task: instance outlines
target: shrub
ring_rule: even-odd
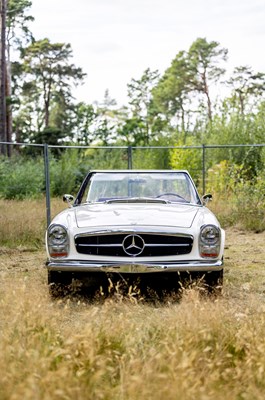
[[[83,159],[80,155],[78,151],[66,150],[59,159],[53,158],[50,159],[49,167],[50,173],[50,188],[51,196],[60,196],[66,193],[72,193],[76,192],[77,188],[84,177],[86,168],[84,165]]]
[[[127,149],[121,148],[111,149],[113,148],[93,148],[85,150],[84,156],[88,169],[126,169],[128,166],[128,156]]]
[[[258,232],[265,230],[265,192],[264,183],[265,173],[261,172],[256,178],[249,179],[247,170],[243,166],[235,165],[225,160],[214,166],[208,170],[207,179],[207,191],[213,192],[215,199],[215,203],[219,203],[217,207],[220,212],[220,221],[228,225],[236,225],[248,230],[252,230]]]
[[[234,187],[233,196],[233,207],[234,213],[237,223],[241,224],[244,228],[248,230],[252,230],[256,232],[261,232],[265,230],[265,199],[264,176],[262,178],[261,176],[256,179],[251,181],[241,182]]]
[[[16,157],[18,158],[6,159],[0,161],[0,196],[5,199],[16,199],[21,200],[27,198],[39,198],[43,192],[44,184],[44,169],[43,160],[39,158],[32,160],[26,160]]]
[[[170,155],[170,167],[173,169],[181,169],[188,170],[192,176],[192,177],[198,184],[198,180],[201,178],[202,172],[202,154],[201,149],[193,148],[181,148],[179,149],[175,149],[171,150]],[[194,145],[192,139],[188,138],[185,145],[190,146]],[[183,142],[179,141],[175,146],[184,146]]]

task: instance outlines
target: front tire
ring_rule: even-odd
[[[50,271],[49,269],[48,274],[48,278],[49,292],[52,297],[62,297],[68,294],[72,280],[71,275],[69,275],[69,273],[57,271]]]
[[[206,289],[209,294],[220,295],[222,294],[223,282],[223,269],[219,271],[212,271],[205,274],[204,280],[206,288]]]

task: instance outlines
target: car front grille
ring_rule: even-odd
[[[184,235],[154,234],[155,233],[116,233],[112,234],[94,234],[96,235],[87,234],[77,235],[75,238],[75,244],[77,252],[82,254],[115,257],[156,257],[188,254],[192,251],[193,240],[192,236]]]

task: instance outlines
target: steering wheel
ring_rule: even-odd
[[[173,196],[178,198],[186,202],[188,201],[183,197],[175,193],[170,192],[166,192],[161,194],[155,197],[158,198],[165,196]]]

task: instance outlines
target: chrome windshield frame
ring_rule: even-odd
[[[90,204],[95,204],[100,202],[98,201],[87,201],[87,192],[91,183],[95,175],[99,174],[104,177],[107,177],[111,175],[121,174],[125,175],[136,176],[141,177],[141,175],[154,175],[160,174],[161,176],[165,175],[165,178],[169,173],[172,177],[173,174],[181,174],[188,183],[191,191],[191,197],[194,202],[188,201],[166,201],[162,203],[172,203],[170,204],[179,203],[195,205],[202,205],[201,200],[195,185],[188,171],[184,170],[103,170],[95,170],[88,173],[81,186],[74,203],[74,206],[80,205],[85,203]],[[104,199],[99,203],[105,203],[110,204],[115,200],[115,196],[112,198],[108,198]],[[128,196],[129,199],[134,198],[140,199],[140,197],[134,196]],[[150,195],[150,202],[152,202],[152,198]],[[117,195],[117,201],[119,198]],[[123,199],[120,200],[123,202]]]

